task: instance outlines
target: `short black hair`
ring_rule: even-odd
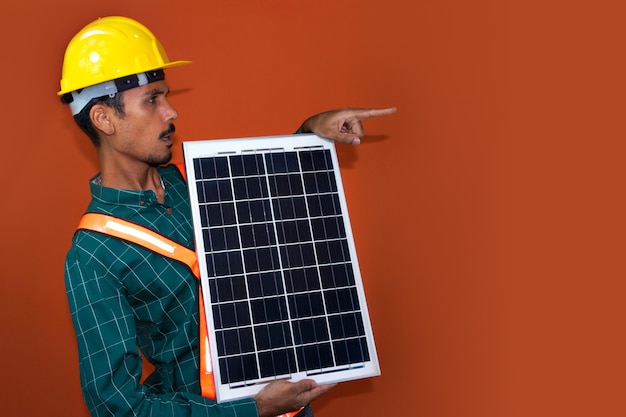
[[[115,110],[117,115],[124,117],[125,113],[123,98],[123,92],[118,92],[112,97],[108,96],[93,98],[78,114],[74,115],[74,120],[80,128],[90,139],[97,149],[100,144],[100,139],[99,134],[92,122],[90,116],[90,111],[93,106],[97,104],[102,104]]]

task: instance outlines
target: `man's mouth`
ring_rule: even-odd
[[[170,146],[173,144],[173,140],[171,137],[174,133],[176,129],[174,125],[172,123],[167,130],[163,132],[159,135],[159,139],[163,141],[168,145]]]

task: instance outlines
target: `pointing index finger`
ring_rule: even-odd
[[[389,108],[375,109],[365,109],[357,110],[354,116],[360,120],[375,117],[389,115],[395,113],[397,109],[396,107],[387,107]]]

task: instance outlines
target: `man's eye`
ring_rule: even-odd
[[[156,101],[156,96],[152,96],[154,97],[150,97],[148,100],[149,103],[155,103]]]

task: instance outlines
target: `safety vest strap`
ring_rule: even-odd
[[[154,252],[187,265],[194,275],[199,279],[200,275],[196,253],[192,250],[175,242],[168,238],[140,225],[115,217],[98,213],[87,213],[82,216],[77,229],[86,229],[109,235],[144,247]],[[204,305],[201,292],[199,298],[199,312],[200,330],[199,334],[200,346],[200,360],[201,364],[200,375],[200,382],[202,395],[215,400],[216,396],[215,387],[210,356],[208,333]]]
[[[161,255],[181,262],[188,266],[197,278],[200,278],[199,266],[195,252],[149,229],[131,222],[109,215],[97,213],[85,213],[79,222],[78,229],[88,229],[112,236],[135,243]]]

